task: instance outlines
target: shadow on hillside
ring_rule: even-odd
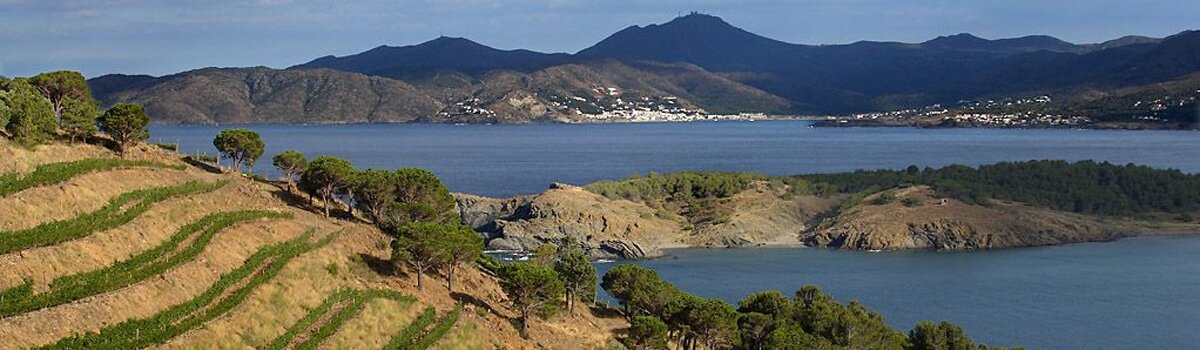
[[[323,214],[323,207],[313,205],[314,203],[310,198],[300,194],[280,188],[271,191],[273,196],[291,206],[313,212],[319,212]]]
[[[389,276],[408,277],[407,273],[396,268],[389,260],[383,259],[367,253],[358,253],[358,255],[366,265],[368,267],[376,273],[383,276]]]
[[[221,169],[211,164],[186,156],[181,159],[186,163],[197,168],[213,174],[222,174],[223,172]]]
[[[454,292],[450,294],[453,299],[465,305],[470,305],[473,307],[486,310],[487,312],[511,322],[515,320],[501,314],[488,303],[474,296],[459,292]]]

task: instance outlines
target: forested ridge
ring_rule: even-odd
[[[856,171],[847,173],[798,176],[809,181],[830,184],[847,193],[914,185],[927,185],[933,187],[940,195],[978,204],[986,204],[992,199],[1012,201],[1077,213],[1118,216],[1158,213],[1186,213],[1200,209],[1200,176],[1173,169],[1158,169],[1133,164],[1117,165],[1108,162],[1080,161],[1076,162],[1040,160],[1036,161],[1005,162],[975,167],[952,165],[936,169],[911,166],[903,170]]]
[[[976,167],[953,165],[937,168],[911,166],[901,170],[865,170],[828,174],[813,174],[778,177],[746,173],[714,172],[688,172],[665,174],[651,174],[617,181],[603,181],[592,184],[586,188],[607,197],[643,201],[693,201],[701,199],[724,198],[745,190],[755,181],[767,181],[777,185],[788,185],[791,193],[824,196],[840,193],[872,193],[899,187],[926,185],[935,189],[938,195],[986,206],[992,199],[1019,202],[1057,210],[1104,216],[1133,216],[1158,213],[1185,214],[1200,210],[1200,175],[1188,174],[1176,169],[1160,169],[1134,164],[1118,165],[1107,162],[1086,161],[1034,160],[1032,161],[1004,162]]]

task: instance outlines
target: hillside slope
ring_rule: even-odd
[[[128,102],[143,104],[156,123],[234,124],[243,123],[367,123],[371,122],[514,123],[545,121],[575,122],[588,121],[606,112],[667,111],[682,113],[734,113],[754,111],[781,112],[791,108],[786,100],[693,66],[684,64],[628,63],[611,60],[590,60],[524,72],[513,70],[495,70],[473,76],[457,71],[439,71],[407,81],[328,69],[208,68],[158,78],[111,75],[92,79],[88,82],[104,105]]]
[[[854,250],[904,250],[908,249],[969,250],[1025,247],[1112,240],[1138,235],[1200,233],[1200,223],[1164,218],[1133,219],[1079,214],[1008,201],[991,201],[986,205],[947,198],[926,186],[909,186],[886,191],[876,190],[863,197],[845,194],[821,196],[796,193],[788,185],[756,180],[728,197],[675,199],[669,198],[638,199],[610,198],[581,187],[558,184],[538,195],[503,199],[491,199],[468,195],[458,195],[459,208],[464,221],[486,234],[489,248],[531,250],[546,242],[556,242],[569,238],[589,244],[593,258],[638,259],[662,256],[664,248],[693,247],[748,247],[768,245],[802,245]],[[893,199],[878,199],[885,194]]]
[[[90,84],[99,87],[95,94],[105,106],[124,101],[142,104],[157,123],[214,124],[263,122],[270,123],[339,123],[362,122],[407,122],[436,112],[441,108],[441,104],[410,85],[396,80],[330,70],[280,70],[265,68],[210,68],[180,73],[151,80],[141,79],[126,87],[112,87],[108,84],[122,86],[113,80],[130,80],[126,77],[108,76],[92,79]]]
[[[448,319],[457,302],[468,301],[447,333],[431,340],[437,349],[548,348],[586,349],[606,347],[623,321],[580,312],[530,324],[529,339],[522,338],[508,320],[514,317],[495,278],[472,267],[460,272],[456,285],[467,293],[451,295],[437,277],[418,291],[413,273],[388,267],[388,237],[370,225],[325,217],[288,203],[296,199],[273,186],[230,174],[216,174],[181,163],[177,154],[142,145],[126,157],[178,166],[168,169],[129,166],[78,175],[62,183],[35,187],[0,197],[3,218],[0,236],[21,236],[25,230],[44,228],[55,221],[68,222],[97,210],[121,194],[194,182],[215,184],[215,190],[168,197],[141,209],[125,206],[120,210],[138,210],[111,228],[82,226],[87,231],[59,243],[30,246],[0,256],[0,263],[9,271],[0,278],[0,349],[39,347],[73,348],[85,343],[92,347],[105,344],[119,348],[264,348],[291,333],[285,333],[336,291],[375,291],[398,297],[362,299],[362,309],[339,324],[321,316],[311,327],[299,328],[290,344],[310,343],[333,348],[382,348],[430,306],[435,310],[435,322]],[[95,146],[50,145],[27,150],[0,139],[0,174],[29,175],[38,165],[115,156]],[[200,223],[248,209],[263,212],[202,235],[178,236]],[[146,320],[171,320],[171,312],[192,317],[164,327]],[[156,251],[180,258],[145,260],[146,255]],[[333,333],[318,332],[319,327],[328,327]],[[85,276],[110,276],[96,281]],[[70,290],[71,284],[91,287]],[[349,310],[342,303],[333,310]]]

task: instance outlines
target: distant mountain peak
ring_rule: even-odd
[[[671,21],[670,21],[665,24],[676,23],[689,23],[712,24],[719,24],[730,25],[720,17],[714,15],[697,12],[691,12],[689,14],[677,17]]]
[[[976,46],[988,43],[991,41],[979,37],[969,33],[959,33],[959,34],[944,36],[940,36],[934,39],[924,42],[922,45],[936,47],[953,47]]]

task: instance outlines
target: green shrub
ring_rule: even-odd
[[[210,155],[197,154],[186,156],[190,159],[201,162],[208,163],[213,163],[213,164],[217,163],[220,159],[216,156]]]
[[[881,192],[877,195],[875,199],[872,200],[872,204],[877,205],[885,205],[895,201],[896,197],[895,190],[888,190]]]
[[[645,176],[633,177],[617,181],[602,181],[591,184],[585,187],[589,190],[610,198],[647,201],[661,199],[678,200],[716,198],[723,198],[731,196],[746,189],[752,182],[760,180],[768,180],[766,176],[747,173],[717,172],[680,172],[667,174],[651,173]]]
[[[917,207],[922,205],[924,200],[919,197],[913,196],[909,196],[902,199],[902,204],[907,207]]]
[[[169,151],[173,152],[177,152],[178,150],[178,144],[174,143],[155,142],[151,142],[150,145]]]
[[[14,173],[0,175],[0,197],[31,188],[59,183],[83,174],[114,169],[139,167],[184,170],[186,166],[180,165],[171,165],[158,162],[141,160],[101,159],[97,158],[66,162],[46,164],[38,166],[33,172],[24,176]]]
[[[29,229],[5,232],[0,232],[0,255],[31,248],[51,245],[83,237],[92,233],[117,227],[129,222],[151,208],[154,204],[172,198],[214,191],[226,185],[229,181],[218,181],[211,183],[190,182],[180,185],[141,190],[125,193],[113,199],[107,205],[96,211],[80,215],[75,218],[43,224]]]
[[[48,290],[37,294],[32,294],[32,284],[27,282],[19,286],[0,292],[0,318],[75,301],[86,297],[119,289],[160,274],[171,268],[193,260],[211,241],[218,232],[236,224],[264,218],[291,218],[290,214],[265,211],[240,211],[218,213],[207,216],[183,227],[162,244],[126,260],[98,270],[60,277],[52,281]],[[190,238],[187,247],[178,247]]]

